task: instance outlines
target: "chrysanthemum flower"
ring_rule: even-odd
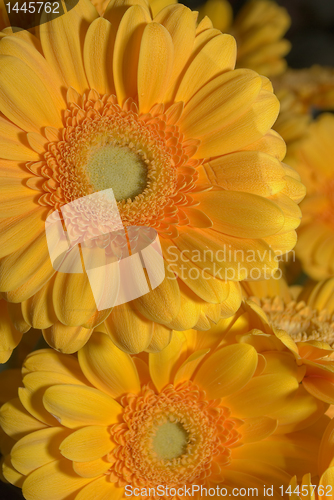
[[[272,252],[286,252],[294,246],[300,218],[298,203],[305,193],[296,173],[279,162],[285,155],[284,142],[270,129],[277,116],[278,102],[267,79],[250,70],[234,70],[236,48],[234,39],[211,28],[208,19],[197,25],[193,13],[181,4],[167,7],[152,20],[149,9],[144,6],[110,3],[102,19],[89,0],[82,0],[70,12],[40,27],[39,40],[31,36],[27,41],[14,36],[2,40],[0,50],[0,130],[1,150],[0,175],[6,179],[1,188],[1,232],[0,289],[4,298],[14,304],[10,311],[14,322],[42,329],[49,345],[66,352],[75,352],[87,341],[94,327],[103,322],[115,342],[126,351],[159,350],[168,344],[173,329],[207,329],[222,315],[229,316],[239,307],[240,299],[238,280],[246,278],[250,269],[278,266],[271,257]],[[64,274],[53,270],[48,252],[43,221],[49,213],[78,198],[111,187],[114,191],[123,225],[151,226],[158,231],[166,262],[166,280],[157,288],[134,302],[98,312],[86,274]],[[236,274],[237,260],[220,262],[206,253],[209,248],[214,256],[228,245],[234,251],[254,251],[255,261],[246,263],[241,274]],[[121,147],[125,168],[118,170],[112,162]],[[104,177],[99,170],[102,159],[109,166]]]
[[[310,500],[317,500],[334,499],[334,493],[333,489],[334,483],[334,422],[333,418],[328,425],[323,435],[319,451],[318,464],[318,472],[316,476],[307,473],[300,479],[295,476],[290,482],[290,486],[286,491],[289,496],[292,500],[298,500],[307,498]]]
[[[278,75],[284,72],[287,66],[284,56],[290,51],[291,45],[289,41],[283,38],[290,25],[291,20],[285,8],[281,7],[275,2],[271,0],[249,0],[239,12],[234,21],[230,4],[227,0],[208,0],[200,10],[200,18],[207,16],[211,19],[215,28],[232,34],[236,39],[238,47],[237,66],[250,68],[269,77]]]
[[[5,461],[2,472],[8,481],[21,486],[26,500],[104,499],[125,497],[125,486],[140,488],[139,497],[154,496],[143,489],[160,485],[177,488],[194,484],[207,487],[225,486],[229,493],[233,487],[273,485],[277,496],[281,485],[287,486],[292,475],[300,476],[306,470],[316,474],[318,452],[325,427],[330,418],[323,414],[329,405],[307,392],[300,382],[303,377],[303,367],[298,366],[295,356],[276,338],[276,345],[250,334],[235,342],[218,346],[206,336],[193,332],[175,333],[169,346],[160,353],[132,357],[118,349],[107,335],[96,332],[78,354],[78,359],[50,350],[36,351],[27,357],[23,367],[23,387],[18,390],[19,397],[4,404],[0,412],[1,427],[16,442]],[[204,339],[208,347],[200,348]],[[334,399],[334,386],[330,394]]]
[[[334,274],[334,200],[333,196],[334,178],[334,163],[333,159],[334,151],[333,139],[334,129],[334,116],[330,114],[323,114],[309,126],[309,136],[294,149],[289,158],[302,177],[307,189],[307,195],[301,206],[303,215],[296,252],[297,257],[301,260],[305,272],[315,280],[326,279]]]

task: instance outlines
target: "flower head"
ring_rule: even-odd
[[[147,490],[162,485],[170,488],[197,485],[209,488],[221,483],[229,490],[251,482],[254,486],[273,485],[277,494],[281,485],[288,486],[291,476],[300,474],[306,469],[316,474],[318,452],[324,427],[330,419],[324,414],[329,405],[309,393],[299,383],[303,376],[303,367],[299,366],[293,353],[287,350],[279,339],[272,344],[261,341],[243,339],[215,346],[216,341],[193,331],[175,334],[169,346],[160,353],[132,357],[118,349],[105,333],[95,332],[89,341],[78,353],[78,359],[50,350],[36,351],[28,356],[22,370],[24,387],[19,389],[19,397],[4,404],[0,412],[1,425],[6,434],[17,441],[7,457],[3,470],[5,479],[21,486],[26,500],[44,500],[46,495],[53,500],[64,500],[70,496],[74,499],[124,497],[126,486],[138,489],[140,497],[155,496]],[[202,348],[201,343],[206,339],[207,347]]]
[[[89,0],[81,0],[71,11],[42,25],[38,39],[30,35],[27,40],[16,35],[2,39],[0,50],[0,107],[1,175],[6,177],[0,205],[1,231],[0,290],[4,298],[14,304],[12,318],[16,325],[19,317],[24,327],[41,328],[49,345],[65,352],[76,352],[87,340],[96,326],[102,323],[117,344],[126,351],[159,350],[169,343],[172,330],[207,329],[221,316],[232,315],[240,305],[239,281],[247,277],[251,268],[260,267],[257,278],[265,274],[262,254],[268,257],[269,272],[278,266],[270,254],[289,251],[294,245],[301,214],[297,204],[305,194],[297,174],[280,162],[285,153],[284,142],[270,129],[278,114],[278,102],[267,79],[250,70],[234,70],[236,51],[235,40],[212,29],[205,20],[197,25],[193,12],[181,5],[169,5],[152,19],[149,7],[110,2],[102,19]],[[160,286],[138,299],[112,309],[98,310],[86,273],[61,273],[52,268],[45,232],[45,218],[51,213],[80,198],[111,187],[114,191],[123,226],[152,226],[159,234],[166,267],[166,278]],[[243,252],[251,248],[260,255],[255,262],[246,263],[238,273],[238,260],[217,260],[226,247]],[[85,222],[72,213],[67,229],[71,238],[86,232]],[[101,293],[116,293],[119,280],[105,273],[102,265]],[[112,239],[106,239],[104,259],[112,253]]]
[[[236,39],[238,45],[237,66],[250,68],[269,77],[275,76],[284,72],[287,66],[284,56],[290,51],[291,45],[289,41],[283,38],[290,25],[291,21],[287,10],[271,0],[250,0],[241,8],[234,21],[230,3],[226,0],[208,0],[200,10],[200,18],[207,16],[211,19],[215,28],[232,34]]]

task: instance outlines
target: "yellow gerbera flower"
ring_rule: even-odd
[[[215,342],[221,345],[228,345],[237,341],[247,342],[259,349],[263,346],[277,348],[278,344],[285,344],[283,350],[293,355],[302,371],[301,382],[306,391],[318,398],[330,404],[334,404],[332,393],[334,386],[334,311],[333,296],[334,280],[325,281],[320,283],[311,291],[307,288],[297,291],[291,286],[290,290],[284,281],[273,280],[243,285],[248,296],[234,317],[222,320],[207,333],[201,344],[203,348],[207,346],[206,342]]]
[[[307,195],[301,207],[303,215],[296,252],[297,257],[301,260],[305,272],[315,280],[321,280],[334,275],[334,201],[333,197],[334,175],[334,164],[333,160],[334,148],[333,142],[334,126],[334,116],[330,114],[323,114],[309,126],[309,136],[294,149],[290,156],[290,160],[302,177],[307,189]]]
[[[23,388],[19,388],[19,397],[4,404],[0,411],[1,426],[8,435],[17,441],[4,463],[3,474],[8,481],[21,486],[26,500],[43,500],[123,498],[135,488],[140,497],[155,497],[154,492],[145,494],[145,489],[160,486],[176,489],[175,498],[182,497],[177,488],[194,485],[207,488],[226,487],[229,494],[233,488],[273,486],[277,495],[281,485],[288,486],[291,476],[307,471],[317,472],[317,457],[322,435],[329,418],[324,413],[329,405],[307,392],[300,382],[304,367],[299,367],[294,354],[284,349],[284,345],[277,339],[276,345],[248,340],[215,346],[213,341],[204,349],[199,346],[206,336],[194,332],[175,333],[169,346],[160,353],[132,357],[118,349],[104,333],[95,332],[89,341],[78,353],[78,359],[48,349],[34,352],[27,357],[23,367]],[[334,387],[330,393],[334,399]]]
[[[208,329],[221,315],[228,316],[237,311],[241,296],[237,281],[249,277],[250,269],[261,268],[256,277],[278,267],[272,254],[289,251],[294,245],[301,214],[297,205],[304,195],[304,189],[293,170],[280,163],[285,153],[284,142],[270,129],[278,114],[278,102],[267,79],[250,70],[234,70],[236,48],[234,39],[211,28],[207,20],[197,25],[193,13],[182,5],[168,6],[152,20],[147,6],[110,3],[102,19],[89,0],[81,0],[69,13],[40,26],[39,38],[4,37],[0,49],[0,134],[1,150],[0,175],[6,179],[1,186],[1,230],[0,289],[4,298],[14,304],[11,313],[14,322],[42,329],[48,344],[66,352],[75,352],[87,341],[94,327],[102,322],[116,343],[126,351],[159,350],[168,344],[173,329]],[[166,263],[166,279],[158,288],[134,301],[108,310],[98,311],[86,274],[67,274],[54,271],[49,257],[44,225],[47,214],[78,198],[109,187],[113,187],[124,226],[150,226],[158,231]],[[253,251],[256,259],[246,263],[238,275],[238,259],[217,260],[216,255],[225,248],[241,252]],[[105,178],[98,173],[101,157],[112,166],[118,145],[123,146],[124,162],[134,174],[127,178],[127,169],[108,168]],[[143,163],[143,149],[148,159]]]
[[[247,67],[269,77],[283,73],[287,65],[284,56],[290,51],[291,43],[283,37],[290,26],[291,20],[285,8],[279,6],[276,2],[269,0],[249,0],[240,10],[234,21],[231,6],[227,0],[208,0],[200,9],[200,19],[207,15],[212,21],[214,27],[224,32],[231,33],[236,39],[238,47],[237,62],[237,67]]]

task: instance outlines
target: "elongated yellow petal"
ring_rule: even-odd
[[[251,379],[257,366],[257,352],[253,347],[246,344],[237,344],[225,347],[214,353],[206,359],[199,369],[194,378],[194,382],[205,390],[209,399],[213,399],[223,397],[233,393],[243,388]]]
[[[113,61],[113,66],[114,82],[118,101],[121,105],[128,97],[135,97],[137,94],[137,74],[139,54],[141,40],[145,26],[150,22],[150,17],[148,11],[139,5],[134,5],[127,10],[120,23],[115,42]]]
[[[100,426],[88,426],[71,433],[69,436],[64,439],[60,445],[61,454],[67,459],[78,462],[85,462],[95,460],[108,454],[116,445],[111,439],[110,433],[106,427]]]
[[[105,322],[106,328],[114,343],[121,349],[129,353],[137,353],[145,350],[151,341],[153,333],[153,323],[135,310],[131,303],[116,306]]]
[[[98,500],[120,500],[123,496],[124,492],[124,488],[118,487],[114,484],[109,481],[108,480],[106,475],[96,480],[85,487],[79,492],[75,498],[75,500],[90,500],[95,497]]]
[[[80,4],[73,8],[64,15],[56,17],[50,22],[45,22],[40,31],[40,37],[45,57],[49,64],[56,70],[59,77],[65,81],[68,87],[72,87],[80,92],[86,91],[89,87],[84,68],[82,49],[86,32],[89,24],[98,17],[98,13],[89,0],[80,0]],[[52,14],[48,16],[44,11],[42,18],[46,21]]]
[[[238,237],[249,238],[260,238],[272,235],[278,232],[283,226],[285,220],[282,210],[273,202],[259,196],[248,193],[235,192],[222,190],[216,192],[213,198],[210,192],[196,193],[196,200],[199,201],[204,212],[208,214],[214,223],[214,229],[219,232]],[[220,210],[223,205],[224,210]]]
[[[215,132],[219,129],[224,127],[232,123],[246,112],[253,104],[260,92],[262,84],[261,78],[254,72],[250,70],[236,70],[227,72],[212,80],[199,90],[196,94],[186,105],[180,123],[181,129],[190,137],[198,137]]]
[[[108,335],[99,332],[95,332],[88,343],[78,352],[78,357],[81,368],[88,380],[97,388],[115,398],[129,393],[138,393],[140,390],[140,383],[135,365],[131,357],[117,348]],[[128,374],[124,378],[124,373]]]
[[[111,23],[104,18],[97,18],[90,26],[87,32],[84,45],[84,64],[88,82],[90,87],[96,90],[101,94],[115,94],[112,69],[112,55],[115,41],[116,33],[115,29]]]
[[[234,68],[236,55],[236,43],[234,38],[229,35],[220,34],[209,40],[206,31],[196,37],[197,48],[195,44],[194,55],[189,65],[183,75],[182,80],[175,97],[175,101],[183,101],[187,103],[196,93],[200,89],[208,82],[223,72]]]
[[[11,437],[16,440],[18,440],[25,436],[25,435],[40,429],[46,428],[45,424],[37,420],[27,412],[18,398],[16,398],[2,405],[0,412],[0,422],[3,430]]]
[[[91,478],[82,478],[75,473],[70,462],[64,459],[59,461],[54,461],[39,468],[32,472],[26,479],[22,487],[23,495],[27,498],[33,498],[36,500],[44,500],[47,498],[50,500],[59,500],[59,496],[65,498],[69,496],[91,482]]]
[[[45,408],[61,422],[65,427],[74,428],[86,425],[97,425],[106,426],[116,422],[121,410],[121,406],[109,396],[93,388],[74,385],[56,385],[47,389],[44,395],[43,400]]]
[[[52,97],[47,88],[33,70],[22,61],[12,56],[8,56],[0,55],[0,71],[1,75],[0,90],[0,103],[2,111],[6,116],[9,119],[18,126],[27,131],[39,132],[42,127],[51,126],[58,128],[62,127],[61,115],[53,101]]]
[[[68,430],[60,427],[51,427],[33,432],[19,440],[14,446],[11,452],[11,457],[12,463],[17,470],[26,476],[33,471],[38,468],[56,460],[60,460],[61,458],[59,447],[62,441],[68,436],[69,432]]]
[[[182,363],[186,353],[187,347],[186,340],[184,334],[180,332],[174,332],[170,344],[162,351],[158,353],[149,353],[149,367],[151,378],[154,384],[159,391],[169,383],[171,384],[178,368]],[[164,369],[161,369],[162,365]]]
[[[170,82],[173,67],[174,57],[174,49],[172,39],[167,29],[158,23],[152,22],[145,27],[142,38],[140,48],[138,66],[138,89],[139,111],[146,114],[156,102],[161,102]]]

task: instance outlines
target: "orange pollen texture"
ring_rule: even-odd
[[[41,156],[40,161],[27,163],[26,167],[35,176],[28,185],[40,192],[39,203],[53,211],[70,202],[94,192],[94,188],[87,173],[86,166],[91,153],[105,146],[125,147],[137,154],[139,159],[147,165],[147,183],[143,191],[132,199],[128,198],[118,202],[118,208],[124,226],[146,226],[153,227],[166,236],[176,235],[175,228],[188,223],[182,209],[197,204],[190,195],[193,190],[200,191],[201,187],[198,183],[199,175],[196,169],[203,161],[192,159],[200,143],[199,139],[186,139],[176,124],[182,113],[183,103],[176,103],[166,110],[163,104],[157,104],[146,114],[139,114],[136,102],[130,98],[121,107],[114,95],[99,95],[96,91],[92,90],[82,96],[70,91],[64,118],[64,128],[58,132],[54,129],[45,129],[45,136],[50,140]]]
[[[111,431],[114,440],[118,445],[107,459],[114,462],[110,470],[110,479],[120,486],[131,484],[136,487],[155,487],[159,485],[175,487],[187,484],[199,484],[218,470],[213,470],[214,461],[218,466],[226,466],[230,464],[231,447],[237,443],[240,437],[235,428],[237,424],[230,416],[230,412],[228,408],[220,406],[221,400],[205,400],[206,393],[190,382],[176,386],[168,385],[158,395],[150,386],[145,386],[139,396],[130,394],[122,398],[122,403],[124,407],[123,423],[114,425]],[[170,459],[160,459],[153,446],[154,438],[158,428],[168,422],[174,423],[184,429],[187,439],[185,448],[180,456]]]

